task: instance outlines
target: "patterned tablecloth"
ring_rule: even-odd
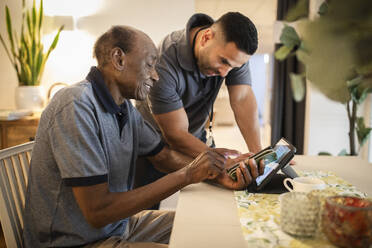
[[[245,191],[235,191],[235,197],[238,207],[239,217],[243,232],[244,237],[247,242],[247,247],[253,248],[290,247],[302,248],[313,247],[336,247],[329,243],[325,236],[319,232],[314,238],[306,239],[295,238],[281,231],[280,226],[280,212],[279,195],[275,194],[266,194],[248,193]],[[328,189],[339,194],[344,194],[353,195],[361,197],[366,197],[366,194],[359,191],[354,186],[330,172],[315,171],[317,172],[298,172],[302,176],[310,176],[319,178],[325,182],[328,186]]]

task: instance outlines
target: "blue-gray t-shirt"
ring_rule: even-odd
[[[187,24],[186,29],[174,32],[165,37],[159,47],[160,58],[156,68],[159,75],[159,81],[155,83],[151,90],[147,101],[143,102],[137,102],[137,107],[145,119],[149,121],[158,131],[160,130],[153,119],[151,112],[155,114],[162,114],[184,108],[188,118],[189,124],[189,132],[198,138],[202,138],[204,127],[224,78],[226,85],[231,85],[244,84],[251,85],[251,77],[248,62],[239,68],[232,69],[225,78],[219,76],[207,77],[200,73],[197,69],[190,42],[190,30],[195,27],[203,27],[212,25],[214,21],[212,18],[204,14],[195,14],[189,20]]]
[[[88,186],[108,182],[110,192],[122,192],[131,190],[134,176],[134,169],[137,156],[142,156],[154,155],[163,148],[159,134],[145,121],[138,112],[127,99],[120,107],[116,105],[103,82],[103,78],[97,68],[93,67],[86,80],[61,90],[54,97],[42,114],[32,155],[26,199],[24,219],[24,241],[26,247],[62,247],[83,245],[115,235],[122,235],[126,226],[127,218],[98,229],[94,228],[87,223],[73,195],[72,186]]]

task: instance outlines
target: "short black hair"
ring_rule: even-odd
[[[258,42],[257,31],[255,26],[249,18],[238,12],[228,12],[219,18],[215,23],[222,27],[222,31],[226,42],[234,42],[238,49],[250,55],[254,54],[257,50]]]
[[[97,59],[98,65],[102,66],[106,64],[109,60],[110,56],[109,55],[112,48],[117,47],[123,50],[124,53],[130,53],[133,47],[135,39],[135,32],[132,28],[125,26],[113,26],[98,38],[94,46],[94,51],[93,56]]]

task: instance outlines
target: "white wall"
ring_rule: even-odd
[[[0,45],[0,73],[1,77],[0,82],[0,109],[10,108],[14,108],[14,90],[17,85],[17,79],[16,74],[10,62],[2,45]],[[5,21],[5,5],[8,5],[11,13],[12,18],[13,26],[20,27],[21,19],[21,6],[22,2],[15,0],[2,0],[0,3],[0,32],[3,38],[7,40],[6,26]]]
[[[307,154],[314,155],[321,151],[326,151],[336,155],[343,149],[345,148],[349,151],[348,142],[348,123],[346,111],[346,107],[340,103],[330,101],[323,95],[314,89],[310,88],[310,91],[308,95],[309,100],[307,102],[308,115],[309,119],[309,130],[307,144],[308,142]]]
[[[212,18],[217,19],[222,15],[230,11],[238,11],[245,15],[249,17],[256,26],[258,33],[258,48],[257,53],[263,54],[266,53],[271,53],[274,51],[273,32],[273,26],[276,19],[276,12],[277,0],[195,0],[195,11],[205,13],[211,16]]]
[[[95,61],[92,58],[92,50],[94,42],[97,37],[113,25],[128,25],[133,26],[147,33],[153,40],[156,44],[167,34],[172,31],[184,28],[188,19],[194,12],[194,1],[186,0],[160,0],[154,1],[138,0],[134,1],[126,0],[112,0],[108,1],[100,0],[81,0],[77,1],[69,0],[44,0],[45,12],[50,15],[75,15],[75,29],[62,32],[57,47],[52,53],[47,63],[42,83],[47,88],[52,84],[56,82],[74,83],[83,79],[89,70],[90,66],[95,65]],[[17,84],[17,80],[16,75],[2,47],[0,47],[0,73],[1,77],[0,86],[0,109],[8,109],[15,108],[14,97],[14,91]],[[15,25],[19,26],[21,17],[21,0],[2,0],[0,3],[0,33],[5,36],[6,29],[5,24],[4,7],[6,3],[15,15],[14,20]],[[44,41],[49,44],[52,40],[54,34],[49,34],[44,37]],[[89,11],[85,10],[88,5]]]

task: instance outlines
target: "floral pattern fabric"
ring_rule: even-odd
[[[238,213],[244,237],[247,243],[247,247],[258,248],[269,248],[294,247],[298,248],[319,247],[330,248],[336,247],[327,241],[325,236],[320,233],[313,238],[296,238],[281,231],[280,224],[280,213],[279,194],[269,194],[249,193],[245,191],[235,191],[234,193],[238,208]],[[318,178],[324,181],[328,187],[328,191],[334,192],[334,194],[344,194],[365,197],[367,195],[361,192],[354,186],[330,172],[314,171],[312,172],[299,172],[299,176],[309,176]]]

